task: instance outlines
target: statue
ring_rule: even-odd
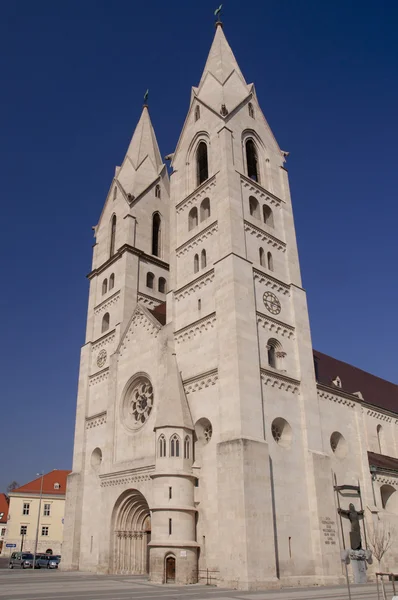
[[[144,105],[148,105],[147,104],[149,93],[149,89],[147,89],[144,95]]]
[[[350,538],[351,550],[362,550],[361,537],[361,533],[359,520],[363,518],[364,510],[357,511],[351,502],[349,505],[349,510],[338,509],[338,513],[342,516],[349,519],[351,524]]]
[[[220,6],[215,10],[214,15],[216,18],[216,22],[221,22],[220,15],[222,8],[223,5],[221,3]]]

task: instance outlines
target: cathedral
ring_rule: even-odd
[[[349,502],[361,514],[359,544],[368,549],[374,533],[398,524],[398,386],[312,349],[306,294],[302,286],[285,152],[281,150],[260,108],[254,85],[246,82],[218,20],[214,38],[199,84],[192,89],[189,109],[175,151],[163,160],[145,104],[121,166],[117,166],[96,228],[90,282],[86,337],[81,353],[72,472],[68,477],[62,568],[103,573],[142,574],[154,582],[190,584],[209,576],[219,586],[248,590],[293,585],[325,585],[344,581],[340,552],[350,545]],[[398,558],[393,547],[384,557],[385,569]]]

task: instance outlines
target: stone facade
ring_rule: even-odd
[[[331,382],[323,384],[316,379],[306,297],[302,284],[285,159],[262,113],[253,84],[247,84],[223,33],[219,24],[199,86],[193,88],[189,110],[171,164],[171,181],[162,162],[146,105],[122,165],[116,171],[97,227],[90,286],[86,342],[82,348],[77,405],[73,471],[69,477],[62,568],[111,573],[147,573],[154,582],[194,583],[208,568],[220,585],[249,590],[285,585],[337,583],[343,578],[340,555],[343,539],[335,508],[334,473],[338,483],[360,485],[369,529],[377,519],[396,519],[379,495],[384,475],[371,480],[367,450],[397,457],[397,415],[365,403],[364,399]],[[374,438],[379,420],[385,429],[383,453]],[[390,472],[388,485],[395,486],[396,475]],[[348,522],[342,524],[347,539]]]

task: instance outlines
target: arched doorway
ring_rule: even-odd
[[[113,517],[112,521],[113,525],[113,570],[115,573],[132,574],[145,574],[149,572],[149,559],[148,544],[150,540],[151,528],[150,513],[146,498],[137,490],[128,490],[121,495],[115,505]]]
[[[176,561],[174,555],[170,555],[166,557],[165,564],[165,582],[168,583],[174,583],[175,581]]]

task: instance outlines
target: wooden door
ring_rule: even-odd
[[[175,558],[171,556],[168,556],[166,560],[166,583],[170,583],[175,582]]]

